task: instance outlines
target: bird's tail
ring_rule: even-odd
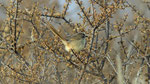
[[[56,35],[63,41],[67,41],[66,40],[63,36],[59,34],[57,30],[48,22],[48,26],[47,24],[48,28],[50,27],[50,30]]]

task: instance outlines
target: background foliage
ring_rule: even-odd
[[[125,84],[145,84],[149,82],[150,78],[150,25],[150,5],[148,0],[83,0],[7,0],[5,1],[1,0],[0,3],[0,70],[0,83],[3,84],[70,84]],[[62,35],[70,35],[74,34],[78,32],[85,32],[86,35],[88,35],[87,41],[85,49],[79,52],[72,55],[64,50],[64,46],[59,38],[53,35],[49,28],[48,23],[52,24]]]

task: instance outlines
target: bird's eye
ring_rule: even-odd
[[[84,33],[82,36],[84,39],[86,37]]]

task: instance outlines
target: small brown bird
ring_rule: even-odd
[[[51,31],[60,38],[63,43],[65,46],[66,51],[70,52],[71,50],[71,49],[75,51],[75,52],[79,52],[80,50],[84,49],[86,42],[86,38],[87,36],[83,33],[82,32],[74,34],[75,35],[69,36],[65,38],[61,35],[60,35],[56,29],[49,23],[48,22],[48,27],[50,27]]]

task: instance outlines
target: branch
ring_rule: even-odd
[[[93,27],[94,27],[90,20],[86,14],[83,7],[82,8],[82,4],[78,1],[80,0],[76,0],[77,4],[79,5],[80,9],[89,23],[93,29]]]
[[[19,3],[18,0],[17,0],[16,4],[17,6],[16,7],[15,18],[14,25],[15,23],[14,29],[15,27],[14,36],[14,45],[15,49],[14,49],[16,53],[17,45],[17,24],[18,12],[18,7]]]

